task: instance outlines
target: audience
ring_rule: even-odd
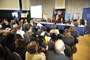
[[[67,45],[71,48],[72,48],[74,40],[71,38],[71,33],[69,29],[65,29],[64,34],[65,37],[62,37],[62,39],[65,45]]]
[[[23,39],[25,37],[23,36],[25,33],[22,29],[22,25],[19,25],[18,28],[17,32],[15,33],[21,35]]]
[[[64,42],[61,40],[57,40],[55,43],[55,51],[47,51],[46,56],[46,60],[71,60],[69,57],[65,56],[64,52],[65,48]]]
[[[28,31],[27,30],[25,34],[29,37],[33,35],[35,33],[33,32],[32,31],[32,27],[30,25],[30,29]]]
[[[9,33],[6,38],[6,47],[9,48],[11,52],[14,52],[15,48],[15,44],[14,35],[15,34]]]
[[[54,26],[53,24],[51,28],[53,29],[49,31],[51,32],[49,33],[55,33],[56,37],[59,33],[59,30],[55,28],[57,28],[57,25],[55,23]]]
[[[17,42],[16,49],[15,47],[15,52],[17,52],[23,59],[24,60],[25,60],[25,54],[27,50],[26,47],[26,43],[25,39],[23,39],[19,38]]]
[[[30,20],[30,23],[32,27],[33,25],[33,20]]]
[[[33,42],[28,43],[27,47],[27,51],[25,55],[25,60],[46,60],[45,54],[42,52],[38,53],[37,50],[38,52],[38,46],[36,42],[35,41],[31,41]]]

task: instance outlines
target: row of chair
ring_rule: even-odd
[[[11,59],[9,60],[24,60],[22,58],[18,53],[14,52],[13,51],[13,55],[12,52],[6,47],[5,46],[5,50],[1,44],[0,45],[0,49],[3,53],[3,60],[4,60],[5,56],[4,58],[5,54],[8,54],[9,55]]]

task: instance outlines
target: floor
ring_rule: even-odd
[[[73,54],[73,60],[90,60],[90,34],[86,34],[83,36],[79,36],[78,41],[80,42],[76,45],[77,49],[77,52]]]

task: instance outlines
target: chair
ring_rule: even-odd
[[[63,39],[61,38],[65,36],[63,34],[59,34],[58,37],[58,39]]]
[[[6,47],[5,48],[5,49],[7,53],[11,58],[13,60],[14,59],[13,55],[10,50]]]
[[[31,31],[35,33],[33,34],[36,34],[35,30],[33,30]]]
[[[48,49],[50,50],[54,50],[54,44],[55,46],[54,42],[51,42],[51,40],[48,44]]]
[[[30,41],[29,37],[25,34],[24,35],[25,40],[26,38],[26,43],[29,43]]]
[[[21,38],[23,37],[19,34],[15,34],[17,35],[17,38]]]
[[[55,33],[50,33],[51,40],[54,41],[56,40],[56,36]]]
[[[66,45],[65,46],[65,50],[64,51],[65,55],[69,57],[70,58],[72,58],[72,52],[70,47]]]
[[[27,29],[23,28],[24,32],[26,32],[26,30]]]
[[[44,35],[48,36],[48,33],[47,35],[46,31]]]
[[[41,33],[41,31],[37,31],[38,35],[42,34]]]
[[[39,25],[38,27],[37,25],[37,29],[40,29]]]
[[[0,48],[1,52],[5,53],[3,55],[3,60],[4,60],[4,56],[6,52],[5,51],[2,45],[0,43]]]
[[[13,55],[15,59],[16,60],[24,60],[22,58],[18,53],[14,52],[13,51]]]
[[[35,37],[31,36],[30,38],[30,42],[35,41],[36,41]]]
[[[46,48],[46,45],[44,40],[41,44],[41,47]]]

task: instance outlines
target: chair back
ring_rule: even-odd
[[[69,37],[73,39],[73,47],[75,44],[75,40],[73,36]]]
[[[18,38],[22,38],[23,37],[19,34],[16,34]]]
[[[48,33],[47,35],[46,31],[44,35],[48,36]]]
[[[26,43],[29,43],[30,41],[29,37],[25,34],[24,35],[25,40],[26,38]]]
[[[71,49],[69,46],[65,45],[65,50],[64,51],[65,55],[71,58],[71,52],[72,54]]]
[[[63,34],[59,34],[58,37],[58,39],[63,39],[61,38],[65,36]]]
[[[33,34],[36,34],[35,30],[33,30],[31,31],[35,33]]]
[[[13,55],[10,50],[6,47],[5,48],[5,49],[8,54],[11,58],[14,58]]]
[[[2,45],[0,43],[0,49],[4,54],[5,52],[5,51]]]
[[[46,45],[44,40],[41,44],[41,47],[46,48]]]
[[[51,40],[54,41],[56,40],[56,36],[55,33],[50,33]]]
[[[13,51],[13,55],[15,59],[16,60],[24,60],[22,58],[18,53],[14,52]]]
[[[30,42],[35,41],[36,41],[35,37],[31,36],[30,38]]]
[[[54,46],[55,44],[54,43],[50,41],[48,44],[48,49],[50,50],[54,50]]]
[[[42,34],[41,33],[41,31],[37,31],[38,35]]]
[[[39,25],[38,27],[37,25],[37,29],[40,29]]]

